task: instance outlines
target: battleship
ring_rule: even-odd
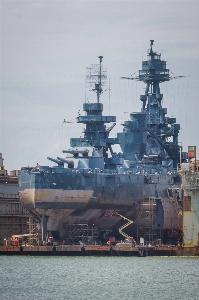
[[[143,237],[150,242],[158,238],[169,239],[178,238],[182,227],[182,214],[181,177],[177,171],[178,163],[186,162],[187,154],[178,143],[178,136],[181,125],[176,123],[176,118],[167,117],[167,109],[162,107],[163,95],[160,91],[160,83],[169,81],[173,78],[166,66],[166,61],[161,59],[161,55],[153,50],[153,40],[151,40],[146,60],[142,62],[142,67],[137,77],[121,77],[121,79],[142,81],[146,85],[145,92],[140,98],[142,104],[140,112],[132,112],[127,120],[122,125],[124,130],[118,133],[115,138],[109,136],[116,123],[116,116],[103,116],[103,105],[100,101],[106,76],[102,63],[103,56],[99,56],[99,64],[91,65],[90,72],[87,77],[92,84],[92,92],[96,93],[96,102],[92,103],[85,101],[83,107],[84,115],[78,115],[77,122],[85,125],[83,138],[70,138],[70,148],[62,151],[66,156],[54,158],[48,157],[56,166],[43,166],[38,164],[34,167],[22,168],[19,177],[19,195],[24,207],[41,222],[43,240],[47,239],[45,233],[49,232],[58,239],[62,238],[63,224],[73,225],[78,223],[80,219],[98,232],[98,237],[102,239],[106,237],[108,232],[116,236],[121,228],[125,223],[125,218],[131,221],[129,227],[125,229],[133,238]],[[116,154],[113,150],[113,145],[119,145],[122,150]]]

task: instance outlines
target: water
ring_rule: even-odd
[[[142,258],[128,257],[54,257],[0,256],[0,299],[4,300],[9,299],[27,299],[51,299],[82,300],[115,299],[113,300],[144,299],[199,299],[199,258],[179,258],[159,257],[155,258],[151,257]]]

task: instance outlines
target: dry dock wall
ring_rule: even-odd
[[[17,234],[22,234],[28,232],[28,223],[30,215],[28,211],[23,207],[19,199],[18,190],[18,177],[5,175],[0,175],[0,245],[4,245],[4,238],[10,239],[12,235]]]
[[[125,244],[120,246],[96,245],[86,245],[82,246],[74,245],[47,246],[0,246],[0,255],[25,255],[30,256],[34,255],[41,256],[133,256],[137,257],[156,256],[199,256],[199,247],[193,247],[187,248],[172,246],[163,246],[153,247],[137,246],[133,247]]]

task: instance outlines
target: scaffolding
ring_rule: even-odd
[[[145,241],[151,244],[155,242],[157,238],[157,230],[155,229],[155,225],[157,213],[157,201],[161,199],[159,198],[153,197],[149,197],[147,201],[141,202],[138,211],[137,230],[137,243],[138,241],[139,243],[138,238],[143,237]]]
[[[90,227],[88,221],[84,220],[83,218],[79,218],[77,222],[73,223],[74,224],[63,223],[62,230],[62,234],[61,239],[64,243],[71,244],[81,244],[79,243],[88,244],[93,244],[97,241],[98,237],[97,232],[96,234],[96,229],[94,226],[94,224],[91,226]]]
[[[29,218],[29,221],[27,222],[28,226],[28,230],[29,234],[27,235],[28,241],[30,246],[35,245],[37,245],[39,242],[39,231],[37,225],[34,221],[33,217],[31,215]]]

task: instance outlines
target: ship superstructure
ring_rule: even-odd
[[[112,150],[111,145],[118,144],[118,140],[115,138],[110,138],[109,135],[110,132],[116,124],[116,116],[106,116],[102,115],[103,109],[103,105],[100,101],[100,97],[103,91],[103,85],[106,79],[106,74],[102,67],[102,62],[103,56],[99,56],[100,64],[96,65],[92,65],[89,69],[89,73],[86,78],[90,84],[92,89],[97,95],[97,99],[96,103],[83,103],[83,111],[85,111],[86,115],[79,115],[77,118],[77,123],[85,124],[84,137],[80,138],[70,138],[70,146],[74,148],[75,147],[92,147],[92,156],[88,157],[88,150],[79,151],[85,159],[78,162],[78,168],[82,168],[86,167],[91,169],[98,168],[101,170],[106,169],[114,169],[118,165],[122,165],[123,161],[119,156],[115,157]],[[72,153],[75,157],[78,153],[78,150],[63,150],[63,153]],[[108,156],[108,151],[109,149],[112,156],[110,159]],[[112,123],[111,127],[106,127],[106,123]]]
[[[178,146],[178,133],[180,128],[175,119],[166,117],[167,110],[162,107],[161,101],[163,96],[160,92],[159,83],[170,80],[169,71],[166,67],[166,62],[161,60],[161,56],[152,50],[153,41],[151,41],[151,48],[148,54],[148,60],[142,63],[142,69],[136,79],[146,83],[145,95],[141,95],[142,107],[141,112],[130,114],[130,120],[123,123],[124,128],[122,133],[118,133],[116,138],[109,137],[110,130],[115,126],[116,116],[103,116],[103,105],[100,101],[100,96],[103,91],[103,81],[106,77],[102,65],[102,56],[99,56],[100,63],[97,68],[97,72],[92,73],[92,67],[88,78],[92,80],[94,85],[92,89],[97,95],[97,101],[94,103],[84,102],[83,109],[86,114],[77,116],[77,123],[85,124],[84,136],[80,138],[71,138],[70,143],[71,148],[63,151],[67,157],[47,158],[58,165],[51,167],[38,165],[33,168],[23,168],[19,177],[19,188],[20,198],[26,208],[41,220],[44,240],[46,231],[59,232],[59,236],[64,237],[63,231],[64,227],[75,225],[81,220],[99,231],[118,230],[123,221],[118,215],[126,216],[133,221],[130,229],[134,236],[142,235],[149,240],[157,239],[157,233],[177,228],[182,225],[180,194],[180,177],[175,169],[182,156],[180,146]],[[118,143],[121,147],[121,153],[114,153],[111,147]],[[105,123],[113,123],[107,128]]]
[[[160,164],[166,167],[170,165],[176,169],[178,163],[182,160],[186,159],[186,153],[182,153],[181,148],[178,143],[178,135],[180,128],[180,124],[176,124],[176,118],[166,117],[167,109],[162,107],[162,103],[163,95],[160,91],[160,83],[168,81],[174,78],[178,78],[182,76],[171,77],[169,71],[166,66],[166,61],[161,60],[161,54],[154,52],[152,48],[154,40],[151,40],[150,48],[148,51],[148,55],[147,60],[142,62],[142,69],[137,77],[121,77],[123,79],[143,81],[146,85],[145,94],[139,96],[142,103],[142,108],[140,113],[130,113],[130,121],[125,121],[123,125],[124,127],[123,133],[118,134],[121,141],[121,146],[124,154],[124,158],[128,159],[137,164],[137,162],[141,160],[146,164],[152,164],[150,163]]]

